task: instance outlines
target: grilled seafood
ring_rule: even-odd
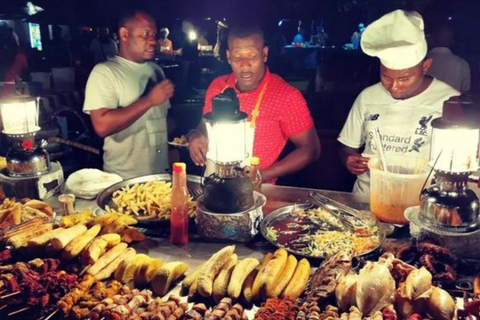
[[[353,250],[345,250],[337,253],[326,258],[316,271],[311,278],[306,291],[307,295],[306,302],[315,301],[319,302],[324,300],[333,294],[340,278],[345,275],[351,270],[352,266]]]

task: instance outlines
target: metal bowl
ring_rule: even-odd
[[[112,202],[112,196],[115,191],[127,186],[132,186],[135,184],[140,184],[152,181],[171,181],[171,176],[168,174],[157,174],[153,175],[150,175],[138,177],[122,181],[109,187],[99,194],[97,198],[97,204],[103,211],[108,206],[113,209],[117,208],[116,204]],[[187,187],[191,196],[196,199],[203,193],[202,182],[203,177],[192,175],[187,175]],[[158,225],[165,225],[169,223],[169,220],[165,219],[150,219],[146,220],[138,220],[138,226],[148,226],[152,227]]]

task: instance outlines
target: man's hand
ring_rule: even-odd
[[[170,80],[166,79],[165,79],[153,87],[151,91],[147,94],[146,98],[150,106],[154,106],[159,105],[163,103],[172,97],[174,93],[174,86]]]
[[[358,153],[355,153],[348,155],[346,159],[346,166],[349,172],[355,175],[359,175],[362,174],[368,170],[368,168],[367,164],[369,160],[369,158],[364,157],[360,154]]]
[[[206,161],[206,155],[208,148],[208,138],[204,134],[199,131],[194,131],[190,136],[188,142],[188,147],[191,159],[198,166],[204,166]]]

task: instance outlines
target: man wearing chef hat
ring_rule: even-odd
[[[397,10],[385,15],[367,27],[361,38],[361,48],[366,54],[380,59],[380,82],[363,90],[354,103],[338,139],[343,145],[341,156],[348,170],[357,177],[353,190],[354,193],[369,195],[370,179],[367,164],[370,156],[379,154],[374,138],[374,132],[378,128],[383,149],[386,155],[401,155],[415,157],[429,158],[431,134],[431,120],[441,116],[443,102],[452,96],[460,94],[456,90],[443,82],[425,75],[433,60],[425,59],[427,51],[427,44],[425,39],[423,18],[417,13]]]

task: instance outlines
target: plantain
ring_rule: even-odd
[[[198,277],[198,291],[201,296],[206,297],[210,297],[213,292],[213,282],[216,276],[222,267],[230,257],[233,253],[235,249],[235,245],[231,245],[223,248],[211,256],[211,257],[206,263]]]
[[[233,253],[230,257],[228,261],[223,265],[215,279],[213,285],[213,297],[214,301],[218,304],[220,300],[227,296],[227,291],[231,275],[236,264],[237,264],[238,258],[237,254]]]
[[[310,277],[310,264],[307,259],[303,258],[298,263],[292,278],[289,282],[287,286],[281,294],[281,298],[296,300],[304,291]]]
[[[242,290],[243,284],[245,280],[248,276],[260,263],[256,258],[245,258],[238,263],[235,267],[232,273],[228,287],[228,294],[232,299],[236,299],[240,297]]]
[[[248,275],[243,284],[242,291],[244,300],[248,303],[252,303],[253,301],[253,294],[252,290],[253,284],[257,274],[258,274],[258,268],[256,268]]]
[[[268,252],[264,257],[264,258],[261,265],[260,266],[256,276],[252,285],[252,296],[253,300],[257,301],[260,300],[260,289],[261,281],[263,281],[261,275],[266,266],[273,256],[272,252]]]
[[[297,264],[297,259],[293,255],[289,255],[282,271],[279,275],[277,279],[269,285],[267,282],[266,290],[267,298],[275,298],[279,297],[281,293],[288,284],[292,277],[295,271]]]
[[[257,277],[260,277],[259,282],[258,293],[258,297],[266,297],[267,293],[267,287],[274,286],[276,280],[280,274],[284,267],[287,260],[288,254],[286,250],[282,248],[275,251],[272,257],[265,267]]]
[[[181,289],[181,293],[185,295],[189,294],[189,290],[191,286],[195,283],[195,285],[198,277],[198,276],[202,270],[202,269],[206,263],[206,262],[200,266],[196,269],[188,274],[182,282]],[[196,287],[195,290],[196,292]]]
[[[182,262],[170,262],[163,265],[155,274],[151,282],[151,286],[154,292],[159,296],[163,296],[169,291],[170,287],[173,282],[184,274],[188,268],[188,265]]]

